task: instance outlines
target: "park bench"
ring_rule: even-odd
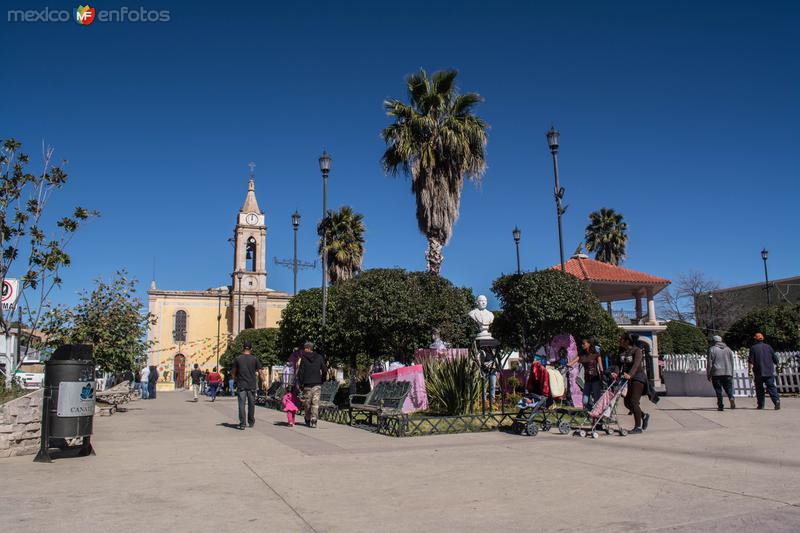
[[[130,401],[132,395],[128,381],[124,381],[106,390],[95,393],[96,404],[104,404],[101,406],[97,406],[100,411],[107,410],[109,416],[117,411],[125,412],[125,408],[119,407]]]
[[[256,404],[261,405],[266,405],[270,402],[275,400],[275,397],[279,389],[283,384],[279,381],[274,381],[269,386],[266,391],[259,389],[256,396]]]
[[[321,385],[320,400],[319,405],[321,409],[325,408],[330,409],[336,409],[335,399],[339,389],[339,382],[335,380],[325,382]]]
[[[351,395],[350,400],[351,424],[354,424],[356,413],[367,413],[369,423],[371,426],[373,414],[379,417],[401,414],[405,400],[411,389],[411,382],[403,381],[391,382],[387,381],[378,383],[367,395]]]

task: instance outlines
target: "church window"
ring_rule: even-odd
[[[245,329],[251,329],[255,328],[255,309],[253,305],[248,305],[245,310],[245,326],[244,324]]]
[[[179,342],[186,342],[187,326],[187,313],[183,310],[178,310],[175,315],[174,322],[174,326],[173,337],[174,341]]]

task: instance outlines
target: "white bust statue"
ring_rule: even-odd
[[[494,319],[493,313],[487,310],[488,301],[485,295],[480,295],[477,299],[477,308],[469,312],[469,317],[479,326],[480,330],[475,339],[492,339],[489,329]]]

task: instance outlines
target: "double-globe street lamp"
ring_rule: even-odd
[[[558,230],[559,240],[560,262],[562,272],[565,271],[565,266],[563,244],[562,221],[562,215],[566,212],[566,207],[562,207],[562,200],[564,195],[565,189],[559,185],[557,155],[559,144],[559,140],[560,132],[552,126],[546,135],[552,156],[553,162],[554,176],[555,184],[554,193],[557,210]]]
[[[517,274],[519,275],[521,274],[520,257],[519,248],[519,244],[521,236],[521,232],[519,228],[515,226],[514,230],[512,231],[512,235],[515,242],[516,250]]]
[[[768,251],[765,247],[761,252],[761,256],[764,264],[765,282],[765,289],[767,293],[767,304],[771,306],[771,287],[769,281],[767,265],[768,255]]]

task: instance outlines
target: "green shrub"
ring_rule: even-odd
[[[434,413],[442,415],[461,415],[470,413],[480,397],[481,389],[481,381],[478,366],[471,357],[455,357],[442,359],[428,358],[424,363],[424,371],[429,410]]]
[[[709,340],[702,330],[691,324],[677,320],[673,320],[667,323],[667,329],[657,334],[658,350],[660,355],[675,354],[706,353],[710,345]]]
[[[783,304],[759,308],[751,311],[731,325],[724,337],[727,344],[734,349],[749,347],[753,342],[753,335],[757,332],[764,333],[765,341],[777,351],[790,351],[800,349],[800,305]]]
[[[236,337],[234,341],[220,358],[220,366],[223,368],[230,368],[235,357],[242,353],[244,340],[249,340],[252,344],[252,352],[261,362],[265,368],[278,364],[278,330],[275,328],[260,328],[256,329],[246,329],[241,331]]]
[[[328,293],[325,345],[322,349],[331,363],[349,366],[352,354],[359,355],[359,368],[365,368],[377,357],[405,359],[417,349],[430,345],[432,328],[439,328],[442,339],[456,347],[465,347],[469,345],[473,324],[467,315],[475,303],[473,293],[468,289],[456,287],[445,278],[426,272],[410,272],[400,269],[373,269],[364,271],[356,277],[333,284]],[[321,292],[318,288],[299,292],[291,301],[282,314],[280,325],[280,340],[281,354],[285,357],[305,341],[320,342],[321,306]]]
[[[578,340],[585,336],[594,336],[605,350],[616,348],[621,331],[612,318],[603,308],[588,286],[575,277],[555,269],[516,275],[504,275],[493,282],[492,290],[500,301],[502,312],[497,314],[491,329],[493,336],[508,348],[524,346],[531,351],[548,342],[559,333],[570,333]]]

